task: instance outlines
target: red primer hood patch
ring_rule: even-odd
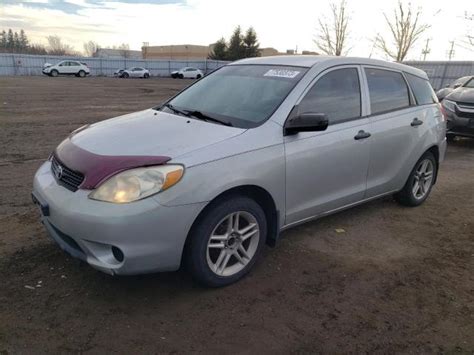
[[[82,173],[85,177],[84,181],[79,187],[83,189],[94,189],[102,182],[108,178],[124,170],[148,166],[163,165],[172,158],[165,156],[118,156],[100,155],[92,153],[77,146],[68,138],[57,147],[54,153],[57,159],[67,167],[75,171]]]

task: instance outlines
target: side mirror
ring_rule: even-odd
[[[459,83],[456,84],[452,87],[455,89],[461,87],[461,84]]]
[[[299,132],[306,132],[323,131],[327,129],[329,122],[326,115],[322,113],[302,113],[289,118],[285,124],[284,131],[284,135],[291,135],[296,134]]]

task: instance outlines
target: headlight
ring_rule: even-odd
[[[452,112],[455,112],[456,103],[454,101],[446,100],[446,99],[442,101],[443,106],[448,110]]]
[[[100,185],[97,189],[93,191],[89,194],[89,198],[102,201],[116,203],[126,203],[136,201],[165,190],[176,184],[181,178],[184,172],[184,168],[180,165],[163,165],[159,166],[132,169],[119,173],[113,176]]]

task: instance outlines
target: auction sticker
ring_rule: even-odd
[[[264,75],[264,76],[269,77],[275,77],[288,78],[292,79],[296,77],[300,72],[300,71],[291,70],[285,69],[269,69]]]

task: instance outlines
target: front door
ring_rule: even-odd
[[[286,165],[286,224],[290,224],[352,204],[364,199],[370,155],[370,136],[371,126],[368,118],[363,117],[362,99],[360,79],[361,75],[360,68],[356,66],[348,66],[329,70],[320,75],[305,94],[297,107],[298,113],[323,113],[329,118],[329,127],[323,132],[303,132],[285,137]]]

